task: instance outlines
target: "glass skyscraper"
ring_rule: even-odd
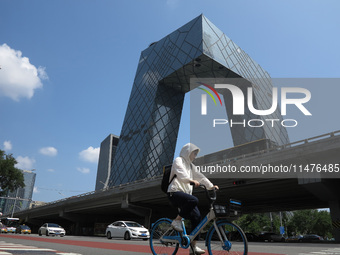
[[[95,190],[99,190],[104,189],[108,187],[108,182],[111,170],[112,164],[115,154],[117,146],[119,139],[117,136],[111,134],[103,140],[100,147],[100,153],[98,163],[97,174]]]
[[[163,166],[172,162],[175,150],[185,93],[191,91],[190,78],[236,78],[243,81],[239,86],[243,92],[247,86],[253,86],[253,101],[257,109],[270,109],[270,95],[272,86],[270,76],[242,50],[204,16],[200,15],[177,30],[158,41],[153,43],[145,50],[141,54],[121,133],[111,171],[109,186],[113,186],[161,174]],[[266,125],[260,128],[237,128],[231,130],[233,138],[234,145],[242,144],[264,138],[269,139],[279,145],[290,142],[285,128],[281,126],[271,130]],[[229,100],[225,100],[229,119],[232,115],[231,112],[232,106]],[[276,110],[270,118],[282,119],[281,114]],[[259,118],[249,112],[245,112],[246,118]],[[231,96],[226,94],[225,99]]]
[[[2,213],[5,214],[11,214],[12,212],[16,212],[21,210],[28,209],[32,200],[33,191],[35,183],[36,173],[32,172],[33,171],[22,170],[24,177],[24,182],[25,186],[24,188],[20,188],[12,192],[7,192],[7,193],[6,197],[2,198],[0,203],[1,205]]]

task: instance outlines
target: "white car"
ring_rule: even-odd
[[[39,228],[38,232],[39,236],[43,235],[43,234],[47,236],[52,235],[60,235],[62,238],[66,233],[66,231],[60,225],[53,223],[45,223]]]
[[[148,240],[150,236],[148,229],[136,222],[130,221],[117,221],[107,226],[106,231],[106,235],[109,240],[113,237],[122,237],[126,240],[130,240],[132,238],[140,238],[144,240]]]
[[[16,227],[7,227],[8,234],[9,233],[15,233],[16,231]]]

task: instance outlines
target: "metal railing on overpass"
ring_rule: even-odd
[[[142,183],[148,182],[152,180],[159,180],[163,177],[161,176],[153,176],[155,177],[151,177],[142,179],[127,183],[121,184],[116,186],[110,187],[104,189],[93,191],[88,192],[73,196],[49,202],[42,205],[39,205],[34,208],[39,207],[46,206],[50,205],[55,204],[73,199],[87,196],[104,192],[111,190],[117,189],[118,190],[128,186],[137,184]]]
[[[340,130],[339,130],[332,132],[313,137],[306,139],[301,140],[291,143],[279,146],[277,146],[254,152],[245,154],[230,158],[222,160],[218,160],[213,162],[210,162],[202,165],[213,164],[222,164],[238,160],[255,156],[270,152],[283,150],[289,148],[295,147],[303,145],[321,140],[326,139],[340,135]]]

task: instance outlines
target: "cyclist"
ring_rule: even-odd
[[[171,182],[168,188],[168,199],[172,204],[180,209],[179,213],[172,223],[172,227],[177,231],[182,232],[183,230],[181,222],[183,218],[190,219],[192,228],[193,229],[201,222],[201,215],[197,206],[198,204],[198,198],[192,195],[193,186],[190,184],[193,183],[197,188],[201,183],[209,189],[218,188],[218,186],[212,184],[203,174],[196,170],[195,166],[192,162],[196,157],[200,149],[195,145],[191,143],[188,143],[181,148],[180,156],[175,159],[172,166],[170,177]],[[199,237],[199,234],[192,243],[194,250],[196,254],[203,254],[206,253],[195,244]],[[190,254],[194,253],[190,248]]]

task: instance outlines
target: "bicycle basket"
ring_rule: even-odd
[[[236,200],[234,199],[230,199],[229,204],[228,206],[222,205],[215,205],[214,203],[213,207],[216,217],[237,218],[241,215],[241,205],[242,205],[241,201]]]
[[[225,217],[228,215],[227,211],[228,213],[227,207],[223,205],[215,205],[214,203],[213,207],[216,217]]]

